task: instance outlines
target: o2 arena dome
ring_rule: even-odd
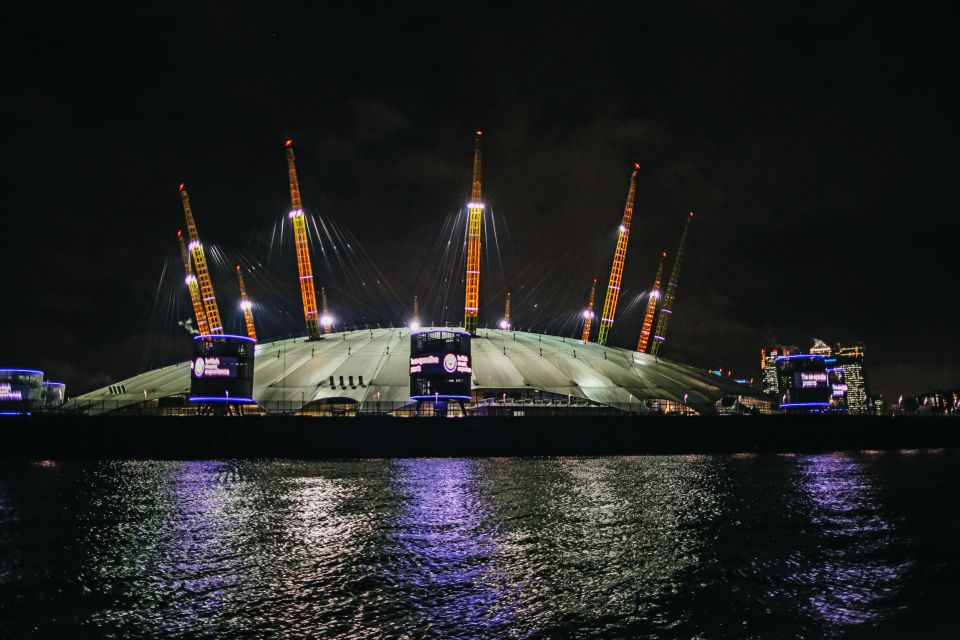
[[[750,413],[765,410],[767,404],[758,393],[734,381],[648,354],[568,338],[511,330],[479,329],[472,341],[472,366],[471,397],[464,405],[468,414],[503,414],[504,406],[512,409],[506,415],[532,415],[539,408],[550,408],[556,413],[583,411],[618,413]],[[407,328],[376,328],[328,334],[318,340],[288,339],[256,345],[252,403],[245,412],[292,413],[311,415],[349,415],[386,412],[416,404],[410,393],[411,330]],[[130,378],[71,400],[72,408],[94,415],[150,408],[162,413],[189,413],[188,397],[191,385],[191,362],[182,362]]]
[[[513,416],[565,414],[594,415],[649,413],[703,414],[769,412],[771,403],[743,384],[646,353],[651,336],[653,353],[665,341],[692,212],[687,216],[665,291],[659,294],[665,251],[648,298],[637,352],[605,345],[616,315],[640,165],[633,165],[604,301],[596,343],[589,342],[596,283],[595,277],[584,316],[583,340],[510,330],[510,293],[506,294],[502,329],[478,329],[484,204],[481,175],[482,131],[476,131],[470,196],[462,226],[465,252],[463,329],[437,326],[429,329],[382,328],[332,332],[325,287],[320,287],[319,305],[310,255],[310,225],[303,206],[291,139],[284,141],[291,208],[287,216],[293,232],[306,337],[256,344],[256,328],[240,265],[236,269],[247,336],[225,335],[208,265],[185,184],[178,186],[188,235],[177,233],[197,329],[193,360],[147,372],[74,399],[65,409],[89,414],[142,413],[165,415],[221,415],[229,413],[269,413],[308,415],[494,415]],[[413,320],[419,325],[418,301],[414,296]],[[655,334],[651,332],[658,305],[660,310]]]

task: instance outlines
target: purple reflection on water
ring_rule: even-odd
[[[441,460],[398,460],[395,469],[396,490],[403,500],[393,528],[398,561],[395,578],[411,596],[413,608],[422,625],[442,631],[445,636],[476,637],[504,627],[514,618],[513,605],[503,578],[493,566],[499,535],[482,493],[480,461],[459,459]]]
[[[795,577],[799,582],[814,587],[809,599],[810,607],[821,620],[834,625],[860,624],[876,618],[881,610],[880,601],[895,596],[909,563],[891,561],[891,547],[897,542],[892,524],[881,516],[873,485],[859,458],[840,454],[802,457],[799,461],[799,486],[807,498],[808,517],[818,538],[813,563],[799,561],[802,568]]]
[[[225,590],[235,586],[224,578],[231,573],[224,568],[223,539],[225,532],[222,521],[223,475],[230,467],[219,461],[191,461],[179,463],[172,471],[172,485],[171,496],[175,513],[169,519],[170,531],[164,558],[160,567],[167,585],[173,585],[175,590],[190,593],[190,598],[177,598],[173,601],[180,603],[173,626],[194,625],[202,618],[208,617],[222,605]]]

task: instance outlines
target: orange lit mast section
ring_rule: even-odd
[[[622,220],[619,230],[618,238],[603,308],[597,342],[601,345],[605,345],[614,320],[620,289],[630,228],[633,212],[637,176],[640,166],[637,162],[632,173]]]
[[[182,231],[178,231],[177,235],[180,247],[186,275],[185,282],[188,288],[195,317],[200,335],[204,335],[208,334],[209,330],[196,276],[193,273],[190,256],[185,240],[182,235]]]
[[[583,313],[584,323],[581,339],[584,343],[589,342],[592,322],[594,315],[595,286],[596,286],[597,279],[593,278],[589,296],[587,308]]]
[[[200,242],[197,230],[185,185],[181,183],[179,187],[186,220],[189,240],[189,249],[192,256],[199,287],[199,292],[202,302],[208,328],[210,334],[223,334],[222,324],[211,279],[202,246]]]
[[[241,308],[243,312],[245,320],[247,335],[255,341],[257,338],[252,311],[252,304],[248,299],[241,267],[238,264],[236,267],[241,295]]]
[[[296,249],[300,284],[307,334],[309,339],[319,339],[319,328],[316,299],[308,242],[306,223],[301,201],[299,184],[296,171],[292,140],[287,139],[284,143],[287,159],[291,200],[291,209],[289,216],[292,222]]]
[[[481,141],[482,131],[476,131],[471,200],[467,205],[469,211],[465,303],[465,313],[464,324],[466,331],[472,334],[476,333],[478,318],[480,267],[481,231],[484,206],[482,199],[481,172]]]
[[[662,306],[658,320],[653,342],[650,353],[656,356],[666,338],[666,333],[672,314],[672,310],[675,299],[684,252],[684,247],[689,227],[695,214],[691,210],[687,218],[675,258],[670,277],[664,294]]]
[[[660,294],[660,288],[664,262],[666,257],[666,252],[662,252],[661,257],[653,286],[650,291],[645,314],[637,347],[637,351],[644,354],[650,341],[650,336],[657,304]]]

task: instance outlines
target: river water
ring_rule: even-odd
[[[960,450],[921,450],[827,454],[516,459],[405,459],[308,462],[279,460],[229,461],[0,462],[0,637],[164,637],[477,638],[960,637]]]

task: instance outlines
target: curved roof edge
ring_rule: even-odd
[[[699,369],[650,355],[570,338],[510,330],[480,329],[472,342],[473,386],[475,395],[491,390],[525,389],[566,396],[608,406],[660,399],[681,403],[699,410],[714,406],[723,396],[763,397],[758,391]],[[312,341],[302,337],[257,344],[253,398],[268,407],[271,403],[297,407],[319,400],[339,398],[357,402],[409,402],[409,380],[410,328],[378,328],[333,333]],[[184,362],[148,371],[74,398],[68,405],[93,409],[100,404],[103,413],[147,401],[189,393],[190,362]]]

